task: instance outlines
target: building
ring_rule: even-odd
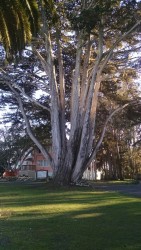
[[[45,176],[47,174],[48,177],[52,177],[53,173],[53,171],[51,167],[48,162],[42,154],[40,150],[36,148],[32,148],[34,149],[29,149],[23,156],[21,160],[18,164],[19,174],[19,176],[25,176],[29,177],[36,178],[40,176],[41,177]]]
[[[97,169],[95,162],[94,160],[90,165],[85,171],[83,175],[83,178],[87,180],[101,180],[102,178],[102,171]]]

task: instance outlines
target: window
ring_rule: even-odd
[[[38,167],[39,166],[45,167],[49,165],[48,161],[46,160],[38,160],[37,163]]]

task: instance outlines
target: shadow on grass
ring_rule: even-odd
[[[115,192],[95,192],[91,190],[78,188],[79,189],[70,188],[68,189],[48,190],[46,186],[38,189],[29,187],[17,186],[15,187],[2,185],[4,186],[0,186],[0,195],[1,205],[0,209],[1,213],[0,226],[0,249],[13,250],[45,250],[96,250],[141,249],[141,240],[140,236],[141,222],[141,203],[139,199],[121,195]]]

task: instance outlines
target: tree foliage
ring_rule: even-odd
[[[25,46],[25,45],[31,41],[32,33],[34,36],[37,32],[38,28],[38,9],[37,2],[34,0],[27,1],[11,0],[4,0],[0,2],[0,24],[1,22],[0,29],[0,40],[3,44],[5,48],[6,53],[8,60],[13,54],[15,55],[22,50]]]

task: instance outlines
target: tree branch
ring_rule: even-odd
[[[124,109],[132,103],[128,103],[126,104],[121,107],[119,107],[112,112],[106,120],[104,125],[103,128],[101,135],[98,142],[97,143],[93,151],[92,152],[87,164],[86,167],[87,168],[95,157],[98,150],[101,145],[102,142],[106,131],[107,125],[110,120],[115,114]]]
[[[60,119],[61,123],[60,127],[62,140],[62,144],[63,152],[61,152],[65,154],[66,146],[66,141],[65,124],[65,80],[64,73],[63,60],[61,44],[60,39],[61,33],[58,26],[57,26],[56,30],[56,34],[57,50],[58,59],[59,69],[59,77],[60,93],[59,103],[60,105]]]
[[[74,74],[72,77],[72,85],[71,102],[71,129],[70,138],[72,138],[73,137],[76,130],[79,125],[78,117],[79,111],[79,107],[80,89],[80,66],[81,62],[82,46],[82,36],[81,31],[79,35],[78,34],[78,39],[76,55],[75,69]]]
[[[101,74],[103,70],[107,63],[111,57],[113,53],[114,50],[119,43],[120,42],[124,40],[122,39],[124,39],[134,30],[139,26],[140,23],[141,25],[141,21],[138,21],[134,26],[133,25],[131,29],[130,29],[120,37],[118,38],[116,42],[115,42],[111,48],[106,54],[108,54],[105,59],[103,63],[100,68],[100,72]]]
[[[36,144],[41,151],[44,156],[49,162],[50,166],[54,167],[53,166],[53,163],[51,155],[49,153],[38,140],[33,133],[28,119],[25,112],[22,101],[20,96],[16,93],[16,98],[18,102],[20,110],[24,119],[26,126],[27,132],[32,141]]]
[[[34,103],[38,106],[44,109],[44,110],[48,110],[46,111],[50,112],[50,109],[45,106],[41,104],[32,97],[32,98],[25,93],[24,89],[22,89],[18,86],[16,85],[18,84],[12,83],[11,84],[12,86],[20,91],[20,93],[22,93],[24,97],[25,97],[29,100]],[[9,84],[10,83],[6,84],[9,85]]]

